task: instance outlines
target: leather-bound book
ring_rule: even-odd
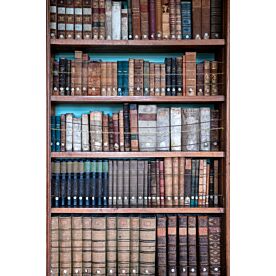
[[[184,203],[186,207],[190,207],[191,201],[191,192],[192,170],[192,160],[187,158],[185,160],[185,165],[184,188]]]
[[[66,148],[66,116],[65,114],[61,114],[60,119],[61,123],[60,121],[60,132],[61,130],[60,139],[61,144],[60,146],[60,150],[61,152],[65,152]]]
[[[74,33],[75,28],[74,21],[75,23],[74,12],[75,14],[74,7],[74,0],[65,0],[66,12],[65,10],[66,16],[65,14],[66,32],[66,37],[67,39],[71,39],[75,38],[75,31]]]
[[[129,59],[129,71],[128,82],[129,92],[129,96],[134,96],[134,77],[135,79],[134,74],[134,59]]]
[[[183,70],[182,72],[183,64],[182,57],[177,57],[176,60],[176,95],[178,96],[182,96],[183,94],[182,88],[183,80],[182,81],[183,75]]]
[[[76,91],[75,91],[77,79],[76,78],[76,62],[77,61],[73,60],[71,62],[71,94],[72,96],[76,95]]]
[[[119,150],[119,115],[118,113],[114,113],[112,114],[113,124],[113,131],[114,147],[114,151],[118,152]]]
[[[82,275],[82,238],[83,240],[82,233],[82,217],[78,216],[72,216],[72,268],[73,274],[79,275],[78,274]]]
[[[214,160],[214,205],[216,208],[219,204],[219,162],[218,160]]]
[[[140,151],[155,151],[156,149],[156,140],[157,112],[157,106],[155,105],[139,105],[138,110],[138,116],[139,138],[139,145]]]
[[[96,172],[96,206],[101,207],[103,206],[103,172],[102,160],[99,160],[97,161]]]
[[[145,160],[144,163],[144,171],[145,169],[144,176],[144,187],[143,189],[144,193],[144,202],[143,200],[144,207],[147,207],[148,205],[149,188],[149,161]]]
[[[79,186],[79,162],[77,161],[73,161],[73,171],[72,188],[72,198],[73,205],[75,208],[78,204]]]
[[[148,61],[144,61],[143,79],[144,87],[144,96],[149,96],[150,94],[150,63]]]
[[[94,83],[93,87],[95,88],[94,92],[94,96],[100,96],[101,94],[101,63],[102,62],[99,61],[95,62],[95,64]]]
[[[204,39],[208,39],[211,37],[210,26],[210,0],[201,0],[201,25],[202,23],[201,29],[202,33],[201,37]]]
[[[162,39],[162,0],[158,0],[156,1],[155,2],[155,8],[156,14],[155,12],[156,29],[156,39],[158,39],[158,40]]]
[[[199,39],[203,38],[201,36],[202,33],[201,28],[202,23],[201,22],[202,18],[201,17],[201,0],[192,0],[192,15],[193,37],[195,39]]]
[[[211,37],[213,39],[217,39],[222,38],[222,23],[223,25],[222,17],[223,1],[221,0],[211,0],[210,7],[210,11]]]
[[[73,149],[73,115],[72,113],[68,113],[64,116],[66,116],[66,151],[72,151]]]
[[[154,82],[155,92],[155,96],[160,96],[161,90],[160,83],[161,85],[161,75],[160,77],[161,72],[161,68],[160,65],[162,64],[155,63],[154,66]]]
[[[210,76],[211,83],[210,90],[211,93],[209,93],[213,96],[218,95],[218,62],[216,61],[211,61]]]
[[[118,61],[117,64],[117,76],[118,92],[118,96],[123,96],[123,61]]]
[[[82,0],[74,0],[74,20],[75,26],[74,24],[75,34],[75,39],[82,39],[82,34],[83,28],[82,30],[83,24],[82,16],[83,18],[82,11]]]
[[[117,181],[117,206],[118,208],[122,208],[123,206],[123,199],[124,189],[123,191],[124,185],[124,161],[122,160],[118,160],[118,164],[117,179],[118,183]]]
[[[105,21],[106,20],[105,15],[105,0],[99,0],[99,40],[100,38],[102,40],[106,38]]]
[[[59,61],[52,59],[52,67],[53,71],[52,78],[52,85],[53,83],[52,90],[53,88],[52,92],[52,95],[57,96],[59,95]]]
[[[108,182],[108,204],[109,208],[113,206],[113,161],[111,160],[109,160],[108,167],[108,177],[109,175]]]
[[[55,117],[53,114],[51,117],[51,152],[55,152],[56,151],[55,147],[56,149],[55,143],[56,145],[55,136]]]
[[[155,162],[153,161],[149,161],[148,164],[148,172],[149,176],[148,189],[148,206],[151,207],[153,206],[153,202],[155,199],[153,200],[153,197],[155,197],[156,189],[156,177]]]
[[[208,243],[208,217],[206,216],[198,216],[198,233],[199,253],[199,265],[200,275],[204,276],[208,276],[209,274],[209,255],[208,248],[209,250]]]
[[[172,67],[172,58],[165,58],[166,74],[166,96],[170,96],[172,95],[171,90],[172,83],[171,83]]]
[[[143,192],[144,184],[144,161],[142,160],[138,160],[137,163],[137,180],[138,184],[137,191],[137,201],[138,207],[143,207],[143,200],[144,190]]]
[[[205,60],[204,63],[203,74],[204,72],[204,96],[209,96],[210,94],[210,61]]]
[[[173,157],[173,171],[172,169],[173,175],[172,174],[173,180],[173,206],[178,207],[179,203],[179,170],[179,158],[177,157]]]
[[[195,96],[196,94],[196,52],[186,52],[185,56],[186,56],[186,79],[186,95],[189,96]]]
[[[129,193],[130,201],[130,207],[137,207],[138,199],[137,201],[138,189],[138,161],[136,160],[130,160],[130,189]]]
[[[81,150],[84,151],[88,151],[90,150],[89,139],[89,123],[88,114],[82,114],[81,119]]]
[[[61,161],[61,167],[60,174],[61,172],[60,185],[60,207],[66,207],[66,183],[67,185],[66,177],[67,165],[66,161]]]
[[[177,78],[176,73],[176,58],[172,58],[171,71],[171,94],[172,96],[176,96],[176,76]]]
[[[140,226],[140,218],[138,217],[133,216],[131,217],[130,218],[130,275],[134,276],[135,275],[140,275],[139,272],[139,242],[140,230],[139,232]]]
[[[189,216],[188,219],[188,254],[189,276],[196,276],[197,274],[197,243],[196,226],[197,228],[196,217],[194,216]]]
[[[92,226],[92,222],[91,217],[87,216],[83,216],[82,219],[82,266],[83,276],[87,276],[91,275],[92,271],[92,266],[91,259],[92,253],[91,249],[92,243],[92,229],[91,231]]]
[[[113,193],[112,191],[113,195],[113,207],[117,207],[117,199],[118,193],[117,194],[118,173],[118,160],[113,160]]]
[[[112,38],[112,0],[106,0],[105,3],[105,24],[106,38],[107,40],[111,40]]]
[[[107,216],[106,219],[106,265],[107,275],[116,275],[117,273],[117,217],[115,216]]]
[[[204,92],[204,65],[203,63],[200,63],[196,64],[196,87],[197,91],[196,92],[197,96],[203,96]]]
[[[60,152],[61,150],[61,120],[60,116],[55,116],[55,150],[56,152]]]
[[[72,193],[73,179],[72,175],[73,171],[73,165],[72,161],[67,161],[67,185],[66,189],[67,189],[66,193],[67,199],[67,206],[70,207],[72,206]]]
[[[100,26],[99,17],[99,0],[92,0],[92,31],[93,39],[99,39],[99,24]]]
[[[121,2],[116,1],[113,1],[112,6],[112,40],[120,40],[121,38]]]
[[[112,62],[106,62],[106,83],[107,91],[106,95],[108,96],[112,96],[112,77],[113,79],[112,74]]]
[[[181,95],[186,96],[187,92],[186,91],[186,57],[184,54],[182,57],[182,88],[183,94]]]
[[[130,275],[130,217],[124,216],[118,216],[117,219],[117,259],[118,275],[122,275],[127,274],[125,275]]]
[[[102,62],[100,63],[101,73],[100,77],[101,85],[101,96],[106,96],[107,94],[107,74],[106,76],[107,70],[107,66],[106,62]]]
[[[171,150],[174,151],[181,151],[181,127],[182,123],[181,118],[181,108],[172,107],[170,110],[170,123],[171,145]]]
[[[121,39],[124,40],[128,40],[128,9],[124,7],[123,9],[122,7],[121,14]]]
[[[155,85],[154,79],[155,81],[154,68],[155,64],[151,62],[149,66],[150,66],[150,70],[149,68],[150,74],[149,78],[150,88],[150,96],[154,96],[155,94],[155,90],[154,83]]]
[[[164,162],[165,180],[165,204],[167,207],[171,207],[173,204],[172,198],[173,194],[173,186],[172,169],[172,158],[164,158]]]
[[[92,275],[105,275],[106,273],[106,217],[92,217]]]
[[[165,39],[169,39],[170,37],[170,19],[169,4],[169,0],[162,0],[162,38]]]
[[[211,127],[210,133],[211,151],[218,151],[220,147],[219,146],[219,133],[220,119],[219,110],[217,110],[211,109],[211,124],[210,129]]]
[[[142,96],[143,94],[143,86],[144,88],[143,79],[143,60],[141,59],[135,59],[134,62],[134,95],[137,96]]]
[[[75,95],[79,96],[82,95],[82,52],[80,51],[75,51]]]
[[[94,94],[95,92],[95,88],[93,86],[95,75],[94,77],[95,73],[94,70],[95,66],[93,65],[96,64],[92,61],[89,61],[88,64],[88,78],[87,82],[88,88],[87,95],[90,96]]]
[[[176,0],[169,0],[169,15],[170,31],[170,38],[172,39],[176,39]]]
[[[133,39],[141,39],[141,18],[140,1],[138,0],[133,0],[131,1],[132,11],[132,23]]]
[[[114,151],[114,131],[113,116],[109,116],[108,121],[109,119],[108,124],[108,128],[109,144],[109,151],[112,152]]]
[[[191,202],[190,206],[193,207],[197,207],[198,200],[197,199],[198,194],[197,193],[197,177],[198,165],[197,161],[199,160],[192,160],[191,178]]]
[[[163,207],[165,206],[165,184],[164,167],[164,161],[162,160],[160,160],[159,165],[159,184],[160,190],[159,188],[160,196],[160,206]]]
[[[130,161],[128,160],[124,160],[123,163],[123,203],[124,207],[129,207],[129,199],[130,185],[132,177],[132,174],[130,174]]]
[[[177,274],[177,228],[177,216],[175,215],[169,215],[168,218],[167,238],[168,244],[168,275],[172,276],[174,275],[176,276]]]
[[[137,104],[130,104],[129,107],[129,120],[130,126],[128,132],[130,131],[130,137],[131,151],[137,151],[139,150],[138,145],[138,117]]]
[[[178,230],[179,236],[178,240],[179,248],[178,246],[179,254],[179,275],[182,276],[188,276],[188,249],[187,230],[187,223],[188,217],[184,215],[179,215],[178,218]]]
[[[107,114],[103,114],[103,151],[108,152],[109,150],[109,131],[108,133],[109,125],[108,127],[109,119],[109,115]]]
[[[181,13],[182,39],[191,39],[192,37],[192,2],[190,1],[181,1]]]
[[[49,19],[50,17],[49,23],[50,37],[51,39],[55,39],[57,36],[57,0],[52,0],[50,1],[49,12]]]
[[[163,276],[167,275],[167,217],[164,215],[157,215],[157,260],[158,274],[159,276]]]
[[[140,263],[140,275],[155,275],[155,271],[156,247],[156,217],[146,217],[142,216],[141,218],[140,216],[140,251],[139,255]]]
[[[51,217],[51,247],[50,251],[51,256],[50,258],[51,262],[50,263],[50,267],[51,275],[59,275],[59,217]]]
[[[160,71],[160,82],[161,92],[161,96],[165,96],[166,94],[166,69],[165,64],[161,64]]]
[[[82,132],[81,125],[81,118],[73,118],[73,151],[77,152],[81,151],[81,130]]]
[[[92,186],[91,179],[91,162],[90,160],[86,160],[84,163],[84,203],[85,201],[84,205],[87,207],[91,206],[90,205],[91,191],[91,184]]]
[[[66,24],[65,20],[66,14],[65,0],[57,0],[57,24],[58,22],[57,29],[57,37],[60,39],[65,39],[66,37],[65,32],[66,34]]]
[[[199,161],[199,177],[198,194],[198,206],[201,207],[205,205],[204,203],[205,203],[204,186],[204,161],[205,160],[201,159]]]
[[[183,121],[182,130],[182,150],[185,151],[199,151],[200,141],[200,113],[200,109],[198,108],[184,108],[182,111],[182,123]]]
[[[66,66],[65,83],[66,84],[65,87],[65,95],[67,96],[71,95],[71,60],[67,60]]]
[[[132,24],[132,6],[131,4],[132,0],[127,0],[128,16],[128,38],[129,40],[133,39]]]
[[[170,149],[170,108],[164,107],[159,107],[157,110],[157,131],[156,138],[157,146],[156,144],[157,150],[158,151],[169,151]]]
[[[71,248],[72,244],[71,229],[71,217],[64,216],[60,216],[59,219],[59,257],[60,275],[64,275],[68,274],[69,275],[71,274],[72,266],[72,253]]]
[[[119,112],[122,113],[123,121],[122,125],[121,123],[120,126],[120,145],[121,151],[130,151],[131,145],[131,127],[132,123],[131,121],[130,106],[133,106],[126,103],[124,103],[123,106],[123,110]],[[121,144],[121,143],[123,143],[123,148]],[[121,135],[122,133],[122,137]]]
[[[125,151],[125,144],[124,123],[125,125],[124,120],[124,112],[125,111],[121,110],[119,112],[119,143],[120,151]]]
[[[184,188],[185,182],[185,159],[184,157],[180,157],[179,160],[179,179],[178,183],[179,199],[179,205],[180,207],[184,207],[185,198],[184,196],[185,186]]]
[[[84,163],[81,159],[79,162],[79,178],[78,183],[79,181],[78,194],[78,205],[83,208],[85,196],[85,191],[84,174]]]
[[[206,107],[201,107],[200,110],[200,151],[210,151],[210,139],[211,119],[210,108]]]
[[[128,61],[123,61],[123,96],[128,96],[129,94],[128,80],[129,72],[129,66]]]
[[[102,182],[103,198],[103,206],[106,207],[108,206],[108,181],[109,177],[108,172],[108,162],[107,160],[103,160],[102,165]]]
[[[98,111],[94,111],[90,113],[90,133],[91,147],[91,151],[102,151],[102,112]]]
[[[222,275],[221,266],[221,218],[219,217],[208,217],[208,234],[209,240],[208,238],[209,246],[209,263],[210,275],[212,275],[217,276]]]
[[[155,0],[149,0],[149,38],[153,40],[156,39],[156,5]]]
[[[210,182],[210,168],[211,166],[210,161],[205,162],[207,163],[206,166],[206,190],[205,205],[207,207],[209,207],[209,202],[210,194],[209,196]]]
[[[65,71],[66,73],[66,59],[64,58],[60,58],[59,61],[59,95],[64,96],[65,94],[66,78]]]
[[[209,160],[210,164],[209,181],[209,198],[208,203],[209,207],[214,207],[214,160],[210,160],[210,162]]]
[[[181,0],[175,0],[175,10],[176,26],[176,39],[180,40],[181,38],[182,40],[182,36],[181,19]]]
[[[82,10],[83,16],[83,38],[86,39],[92,39],[92,0],[83,0]]]
[[[160,206],[160,161],[158,158],[155,163],[156,167],[156,204],[159,208]]]

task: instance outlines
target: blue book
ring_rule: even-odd
[[[181,21],[182,35],[182,39],[191,39],[192,37],[192,5],[191,1],[182,1],[181,4]]]
[[[56,140],[55,142],[55,116],[51,116],[51,151],[53,152],[57,151],[55,149]]]
[[[128,96],[129,94],[128,80],[129,72],[129,62],[127,61],[123,61],[123,96]]]
[[[108,160],[104,160],[102,166],[102,179],[103,177],[102,181],[103,185],[102,184],[103,188],[103,206],[106,207],[107,207],[108,203],[108,183],[109,185],[108,180]]]
[[[66,207],[66,179],[67,163],[64,159],[62,162],[61,160],[61,175],[60,192],[60,206],[62,207]]]
[[[72,190],[73,206],[73,207],[77,207],[78,203],[78,175],[79,167],[79,163],[78,161],[74,161],[73,164],[73,177]]]
[[[91,181],[92,179],[91,184],[91,203],[92,207],[95,207],[96,205],[96,172],[97,164],[96,160],[93,160],[91,163]]]
[[[96,169],[97,175],[97,179],[96,183],[97,183],[96,189],[97,199],[97,205],[98,207],[102,207],[103,203],[103,189],[102,172],[102,161],[100,160],[98,160],[97,165],[97,171]]]
[[[79,161],[79,182],[78,189],[79,187],[78,194],[78,206],[82,207],[83,206],[84,198],[84,163],[83,161]]]
[[[53,164],[53,180],[52,184],[53,198],[53,207],[61,207],[59,206],[60,200],[60,161],[55,161]]]
[[[72,161],[68,160],[67,163],[67,185],[66,189],[67,201],[67,207],[71,207],[72,205],[72,187],[73,183],[72,174],[72,168],[73,164]]]
[[[86,160],[84,164],[84,194],[85,200],[84,200],[86,208],[90,206],[90,197],[91,191],[90,193],[91,179],[91,175],[90,173],[91,169],[91,165],[89,160]]]
[[[123,61],[118,61],[117,64],[117,80],[118,92],[118,96],[123,96]]]
[[[56,152],[60,152],[61,150],[61,131],[60,127],[61,125],[61,117],[59,116],[55,116],[55,150]]]

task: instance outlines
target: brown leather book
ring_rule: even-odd
[[[88,66],[88,89],[87,94],[88,96],[92,96],[94,93],[95,89],[95,87],[93,91],[94,72],[94,67],[95,67],[93,62],[91,61],[89,61]]]
[[[113,131],[114,147],[114,151],[117,152],[118,152],[120,147],[119,146],[119,115],[118,113],[114,113],[112,114],[113,124]]]
[[[138,139],[138,115],[137,104],[130,104],[129,107],[130,128],[131,136],[131,151],[137,151],[139,150]]]
[[[196,82],[197,96],[203,96],[204,92],[204,65],[203,63],[200,63],[196,64]]]
[[[130,275],[140,275],[139,272],[139,242],[140,230],[139,232],[140,225],[140,221],[139,217],[130,217]]]
[[[195,96],[196,94],[196,52],[186,52],[185,57],[186,55],[186,95],[189,96]]]
[[[149,66],[150,66],[149,72],[150,76],[149,78],[150,90],[150,96],[154,96],[155,94],[155,85],[154,87],[155,81],[155,64],[151,62]]]
[[[179,179],[178,184],[179,184],[178,188],[179,196],[179,205],[180,207],[184,207],[184,189],[185,181],[184,183],[185,166],[185,159],[184,157],[180,157],[179,160]]]
[[[75,51],[75,83],[74,87],[75,87],[74,91],[74,95],[80,96],[81,94],[82,96],[82,51]]]
[[[94,66],[95,66],[94,73],[94,82],[93,86],[94,92],[94,96],[100,96],[101,94],[101,62],[97,61]]]
[[[74,37],[74,28],[75,30],[74,21],[74,1],[72,0],[65,0],[65,5],[66,9],[65,11],[66,15],[65,16],[65,20],[66,38],[69,39],[73,39]]]
[[[161,94],[161,64],[155,63],[154,66],[154,82],[155,92],[155,96],[160,96]]]
[[[61,132],[61,152],[65,152],[66,146],[66,121],[65,114],[62,114],[61,117],[61,128],[60,126]]]
[[[165,64],[161,64],[160,71],[161,71],[160,74],[160,82],[161,92],[161,96],[165,96],[166,94],[166,73]]]
[[[163,276],[167,275],[167,219],[165,215],[157,215],[157,260],[158,274],[159,276]]]
[[[120,216],[118,216],[117,219],[117,257],[118,275],[129,275],[130,273],[130,217]]]
[[[91,147],[91,151],[102,151],[102,112],[96,111],[92,111],[90,114],[90,135]]]
[[[197,244],[196,225],[197,227],[196,221],[196,217],[194,216],[189,216],[188,219],[188,252],[189,276],[197,276]]]
[[[57,0],[57,33],[57,37],[60,39],[65,39],[66,25],[65,17],[66,15],[65,0]]]
[[[176,26],[176,39],[181,40],[182,38],[181,20],[181,0],[175,0],[175,6],[176,4],[175,10]]]
[[[179,202],[179,198],[178,200],[179,195],[179,191],[178,187],[179,185],[179,159],[178,157],[174,157],[172,158],[173,166],[173,170],[172,168],[173,176],[173,206],[178,206]]]
[[[183,76],[182,75],[183,86],[182,84],[183,94],[181,95],[186,96],[186,92],[187,94],[186,89],[186,57],[184,54],[182,57],[183,64],[182,68],[182,72]]]
[[[75,39],[82,39],[82,34],[83,28],[82,30],[83,25],[82,14],[82,0],[74,0],[74,18],[75,26],[74,24],[75,34]]]
[[[208,240],[208,217],[206,216],[198,216],[198,233],[199,253],[199,265],[200,275],[204,276],[208,276],[209,274],[209,256],[208,251],[209,247]]]
[[[57,36],[57,0],[50,0],[49,13],[49,18],[50,16],[49,23],[50,37],[51,39],[55,39]]]
[[[201,159],[199,161],[199,176],[198,193],[198,206],[201,207],[205,205],[205,201],[204,188],[204,161],[205,160]],[[204,195],[204,200],[203,198]]]
[[[82,233],[82,217],[78,216],[73,216],[72,219],[72,266],[73,274],[78,274],[82,275],[82,238],[83,240]]]
[[[129,92],[129,96],[134,96],[134,78],[135,80],[134,73],[134,59],[129,59],[129,73],[128,82]]]
[[[192,20],[193,38],[195,39],[199,39],[203,38],[201,36],[202,33],[201,28],[201,0],[192,0]]]
[[[204,96],[210,96],[210,61],[205,60],[204,63]]]
[[[151,161],[150,172],[150,176],[151,180],[150,185],[151,205],[151,207],[156,207],[157,205],[157,187],[156,170],[156,161]]]
[[[92,0],[83,0],[82,13],[83,11],[83,38],[86,39],[92,39]]]
[[[153,40],[156,39],[156,13],[155,0],[149,0],[149,38]]]
[[[106,94],[107,96],[111,96],[112,94],[112,62],[106,62],[106,87],[107,91]]]
[[[88,71],[89,55],[87,54],[83,54],[82,57],[82,95],[85,95],[85,97],[88,93]]]
[[[159,165],[159,178],[160,194],[160,206],[163,207],[165,206],[165,184],[164,167],[164,161],[162,160],[160,160]]]
[[[92,217],[92,275],[105,275],[106,273],[106,217]]]
[[[138,0],[133,0],[131,1],[132,5],[132,23],[133,37],[136,41],[136,39],[141,39],[141,18],[140,1]]]
[[[112,62],[112,85],[113,83],[112,92],[112,96],[117,96],[117,62]]]
[[[211,83],[211,95],[213,96],[218,95],[218,62],[216,61],[211,61],[210,77]]]
[[[187,216],[181,215],[178,216],[178,220],[179,242],[179,267],[179,275],[182,276],[188,276],[188,249],[187,230]]]
[[[113,206],[113,161],[111,160],[109,160],[108,167],[108,204],[109,208]]]
[[[98,39],[99,37],[99,0],[92,0],[92,29],[93,39]]]
[[[161,160],[157,159],[155,164],[156,166],[156,204],[159,208],[160,206],[160,161]]]
[[[119,147],[121,152],[125,151],[125,142],[124,125],[124,115],[123,110],[120,110],[119,113]]]
[[[72,268],[72,257],[71,244],[72,240],[71,233],[71,217],[66,217],[60,216],[59,219],[59,252],[60,271],[60,275],[66,275],[66,274],[70,275]]]
[[[53,71],[52,76],[52,82],[53,86],[52,86],[53,88],[52,95],[57,96],[59,95],[59,61],[55,60],[53,59],[55,58],[51,58],[52,67]]]
[[[124,160],[123,173],[123,201],[124,207],[129,207],[129,201],[130,185],[132,177],[132,175],[130,173],[130,161],[128,160]]]
[[[144,190],[143,192],[144,184],[144,161],[142,160],[138,160],[137,169],[137,180],[138,184],[137,193],[137,199],[138,207],[143,207],[143,202]]]
[[[176,39],[176,0],[169,0],[169,15],[170,31],[170,38],[172,39]]]
[[[111,40],[112,38],[112,0],[106,0],[105,3],[105,22],[106,38],[107,40]]]
[[[201,25],[202,36],[201,34],[202,39],[206,39],[210,38],[211,34],[210,31],[210,0],[201,0],[201,21],[202,27]]]
[[[211,109],[211,128],[210,133],[211,147],[211,151],[218,151],[220,147],[219,142],[219,138],[220,130],[219,132],[220,122],[220,117],[219,110]]]
[[[129,195],[130,199],[130,207],[137,207],[137,203],[138,187],[138,161],[136,160],[130,160],[130,191]]]
[[[91,262],[93,260],[91,259],[92,255],[92,229],[92,222],[91,217],[87,216],[83,216],[82,219],[82,240],[83,238],[82,245],[82,257],[83,275],[87,276],[92,274],[92,264]]]
[[[162,0],[162,38],[165,39],[170,39],[170,19],[169,4],[169,0]]]
[[[108,130],[109,142],[109,151],[112,152],[114,151],[114,131],[113,116],[109,116]]]
[[[109,119],[109,115],[107,114],[103,114],[103,151],[108,152],[109,150],[109,131],[108,133],[109,125],[108,127]]]
[[[177,228],[177,216],[175,215],[169,215],[168,218],[168,232],[167,236],[168,242],[168,275],[171,276],[176,276],[177,274]]]
[[[214,206],[219,206],[219,198],[220,200],[219,195],[219,162],[218,160],[214,160]]]
[[[51,220],[51,260],[50,267],[51,275],[58,275],[59,273],[59,217],[52,217]]]
[[[113,216],[107,216],[106,220],[106,230],[107,228],[106,235],[106,263],[107,275],[116,275],[117,271],[117,217]]]
[[[173,166],[172,162],[172,158],[164,158],[164,162],[165,180],[165,205],[169,207],[173,205],[172,197],[173,195],[173,185],[172,170],[172,166]]]
[[[124,181],[123,177],[124,173],[124,161],[122,160],[118,160],[118,164],[117,179],[117,204],[118,208],[122,208],[123,206],[123,191],[124,185],[123,181]]]
[[[106,36],[105,33],[105,0],[99,0],[99,39],[103,40],[103,38],[104,40]]]
[[[102,62],[100,63],[101,71],[100,79],[101,83],[101,96],[106,96],[107,94],[107,66],[106,62]]]
[[[161,38],[162,40],[162,0],[156,0],[155,3],[155,7],[156,15],[155,13],[156,23],[156,39],[160,40]]]
[[[140,250],[139,254],[140,264],[140,275],[155,275],[155,271],[156,247],[156,217],[140,217]]]
[[[141,59],[135,59],[134,62],[134,95],[137,96],[142,96],[143,94],[143,86],[144,88],[143,79],[143,60]]]
[[[140,0],[140,4],[141,22],[141,31],[142,39],[148,39],[149,37],[149,11],[148,0]]]
[[[122,138],[124,141],[124,150],[128,152],[131,148],[131,136],[130,119],[130,106],[128,103],[124,103],[123,106],[123,111],[122,109],[123,115],[123,119],[122,128],[124,132]],[[120,128],[120,132],[121,134],[121,130]],[[121,148],[121,143],[120,146]]]

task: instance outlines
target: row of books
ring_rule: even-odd
[[[141,105],[124,103],[121,111],[109,115],[99,111],[91,111],[90,114],[82,114],[81,117],[76,117],[71,113],[51,117],[51,149],[58,152],[71,151],[79,152],[82,151],[114,152],[123,151],[193,151],[219,151],[219,111],[208,107],[194,108],[187,108],[173,107],[169,108],[157,107],[157,105]]]
[[[71,39],[97,39],[117,40],[148,39],[207,39],[211,38],[216,39],[222,37],[222,0],[190,0],[186,1],[176,0],[127,0],[123,1],[101,0],[50,0],[50,27],[50,38]]]
[[[66,95],[79,96],[83,95],[94,96],[197,96],[211,96],[218,95],[222,87],[221,83],[220,62],[205,60],[196,64],[196,52],[187,52],[182,56],[165,58],[163,63],[150,62],[142,59],[130,59],[127,61],[107,62],[99,60],[90,60],[89,55],[76,50],[74,59],[61,58],[53,60],[52,66],[53,70],[52,94],[56,96],[60,95],[62,96]]]
[[[52,207],[117,207],[119,208],[138,207],[213,207],[219,205],[219,161],[215,159],[195,159],[174,157],[154,160],[137,160],[133,159],[117,160],[76,160],[62,161],[58,160],[52,161]]]
[[[222,218],[217,216],[188,216],[171,214],[173,215],[142,216],[130,216],[126,215],[110,216],[55,216],[51,218],[51,275],[81,275],[85,276],[96,275],[168,275],[175,276],[180,275],[201,276],[214,275],[218,276],[223,275],[221,247]]]

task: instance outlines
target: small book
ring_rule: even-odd
[[[117,217],[113,216],[107,216],[106,221],[106,265],[107,275],[116,275],[117,271]]]
[[[58,275],[59,273],[59,250],[60,246],[59,235],[59,217],[51,217],[51,241],[50,266],[50,271],[52,275]]]
[[[172,158],[164,158],[164,162],[165,178],[165,204],[166,206],[171,207],[173,203],[172,199],[173,193],[172,187],[173,183],[172,174]]]
[[[113,1],[112,4],[112,40],[120,40],[121,38],[121,2]]]
[[[194,216],[189,216],[188,219],[188,258],[189,272],[189,276],[196,276],[197,274],[197,243],[196,226],[197,228],[196,217]]]
[[[177,257],[178,259],[177,252],[177,238],[178,240],[177,233],[177,216],[173,215],[169,215],[168,218],[168,231],[167,235],[168,245],[168,275],[175,276],[177,275]]]
[[[50,35],[51,39],[55,39],[57,36],[57,0],[50,0],[49,13],[49,25]]]
[[[90,275],[92,272],[92,258],[91,260],[92,254],[92,222],[91,217],[87,216],[83,216],[82,219],[82,240],[83,238],[82,245],[82,265],[83,275]]]
[[[66,10],[65,20],[66,26],[66,38],[69,39],[74,39],[75,37],[75,26],[74,24],[75,20],[74,15],[75,11],[74,6],[74,0],[65,0]]]
[[[167,217],[164,215],[157,215],[157,238],[156,236],[157,242],[157,259],[158,271],[158,275],[167,275]]]
[[[82,0],[74,0],[74,19],[75,39],[82,39],[83,26],[83,22],[82,5]]]
[[[193,37],[195,39],[199,39],[203,38],[201,36],[202,33],[201,28],[202,25],[201,20],[202,20],[201,13],[202,12],[201,5],[201,0],[192,0],[192,11],[193,17],[192,15]]]
[[[140,240],[139,239],[140,233],[139,228],[140,230],[140,219],[141,218],[132,216],[131,218],[130,216],[130,275],[139,275],[139,244]]]
[[[83,38],[86,39],[92,39],[92,0],[83,0],[82,10],[83,18]]]
[[[209,274],[209,252],[208,231],[208,217],[206,216],[198,216],[198,233],[199,253],[199,265],[200,275],[204,276],[208,276]]]
[[[181,116],[181,108],[172,107],[171,109],[170,107],[170,130],[171,138],[170,136],[171,144],[171,150],[174,151],[181,151],[181,128],[182,123]]]
[[[178,241],[179,246],[178,251],[179,249],[179,275],[182,276],[188,276],[188,250],[187,223],[188,217],[184,215],[179,215],[178,218],[178,225],[179,237]]]
[[[158,108],[157,111],[157,151],[169,151],[170,149],[170,108]]]
[[[82,217],[78,216],[72,216],[72,268],[73,274],[79,275],[78,274],[82,275],[83,272],[82,267],[82,244],[83,238],[82,233],[83,235],[82,226]]]

